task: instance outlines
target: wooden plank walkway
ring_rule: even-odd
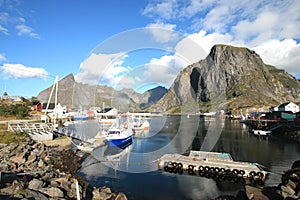
[[[28,134],[32,139],[36,141],[53,140],[53,136],[54,126],[52,123],[44,123],[24,122],[15,122],[11,121],[13,122],[8,122],[8,131],[17,132],[24,132]]]
[[[226,180],[243,183],[244,185],[247,181],[253,184],[256,184],[260,186],[264,185],[266,179],[269,173],[269,172],[264,170],[262,166],[256,163],[242,162],[238,162],[233,160],[230,154],[226,153],[209,152],[199,151],[191,151],[189,156],[185,156],[178,154],[166,154],[159,159],[159,169],[171,173],[186,174],[190,175],[223,180]]]

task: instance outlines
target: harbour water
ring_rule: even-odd
[[[159,118],[154,118],[150,119],[150,132],[134,136],[132,144],[122,149],[105,146],[97,148],[86,158],[79,173],[82,177],[92,185],[96,187],[106,186],[111,188],[115,192],[124,192],[129,199],[213,199],[222,194],[235,194],[242,186],[229,182],[223,183],[210,179],[194,176],[173,174],[162,172],[157,170],[157,161],[164,153],[175,153],[186,154],[191,150],[207,150],[230,153],[234,160],[239,161],[256,162],[270,169],[272,173],[266,182],[266,186],[276,186],[280,181],[280,173],[290,168],[293,162],[300,159],[300,144],[280,137],[259,138],[249,133],[247,127],[238,121],[230,120],[226,120],[222,122],[222,126],[216,124],[214,118],[206,120],[200,118],[196,116],[167,116]],[[92,135],[96,133],[97,122],[88,121],[87,124],[81,124],[79,130],[86,134]]]

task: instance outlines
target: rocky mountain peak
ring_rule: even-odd
[[[255,59],[258,61],[259,59],[262,64],[263,62],[259,55],[254,51],[244,47],[237,47],[229,45],[219,44],[217,44],[212,47],[210,52],[208,56],[213,60],[216,62],[232,57],[241,59],[242,57],[245,61],[245,59]]]
[[[212,104],[225,104],[227,109],[239,109],[260,106],[266,106],[275,105],[282,102],[291,101],[299,101],[300,84],[294,77],[282,70],[280,70],[275,67],[264,64],[262,60],[258,54],[250,49],[220,44],[213,46],[209,54],[205,59],[191,65],[184,69],[177,77],[166,95],[159,101],[158,105],[168,110],[185,105],[192,101],[198,102],[200,110],[207,111]]]
[[[67,81],[75,82],[75,79],[73,73],[71,73],[60,80],[62,81],[60,82]]]

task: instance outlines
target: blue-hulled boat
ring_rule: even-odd
[[[109,145],[116,146],[126,146],[126,144],[131,143],[132,143],[132,130],[116,128],[112,128],[107,131],[109,132],[106,132],[105,137],[109,144]]]

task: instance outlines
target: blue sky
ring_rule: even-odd
[[[300,1],[294,0],[276,1],[246,0],[242,1],[234,0],[189,0],[185,1],[173,0],[156,0],[152,1],[140,0],[90,0],[86,1],[82,0],[0,0],[0,92],[1,96],[5,91],[10,95],[19,95],[27,97],[37,96],[39,92],[53,84],[56,75],[62,78],[72,72],[77,81],[90,84],[106,84],[116,88],[131,87],[140,92],[154,85],[162,85],[168,88],[179,72],[186,66],[206,57],[210,49],[214,44],[221,43],[247,47],[257,52],[262,58],[265,63],[284,69],[296,77],[300,77],[299,65],[300,61]]]

